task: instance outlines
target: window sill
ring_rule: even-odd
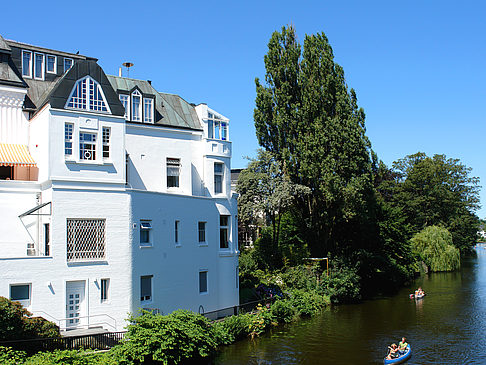
[[[230,257],[235,256],[235,253],[231,251],[228,249],[220,249],[219,254],[220,257]]]
[[[182,244],[178,243],[177,244],[176,242],[175,247],[178,248],[182,247]]]
[[[153,244],[140,244],[139,247],[142,248],[152,248],[154,247]]]
[[[97,160],[92,161],[88,160],[81,160],[69,159],[65,159],[65,163],[73,164],[86,165],[94,165],[98,166],[109,165],[114,165],[113,161],[109,160],[105,160],[101,161]]]
[[[199,245],[199,247],[208,247],[208,243],[206,242],[200,242]]]
[[[207,291],[205,292],[200,292],[200,295],[207,295],[210,293]]]

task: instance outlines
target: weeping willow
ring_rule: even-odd
[[[430,270],[435,272],[440,271],[452,271],[458,269],[460,266],[460,250],[452,245],[452,237],[450,233],[446,228],[435,226],[430,226],[425,228],[414,236],[411,241],[412,245],[412,249],[422,260],[426,264]]]

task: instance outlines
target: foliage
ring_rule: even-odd
[[[453,246],[452,241],[452,236],[446,228],[435,226],[431,226],[425,228],[414,236],[411,241],[413,250],[425,263],[429,267],[431,271],[452,271],[458,269],[460,266],[460,250]]]
[[[252,320],[252,315],[248,313],[227,317],[222,321],[214,325],[216,327],[220,327],[222,331],[226,332],[227,336],[223,336],[223,340],[225,340],[220,343],[228,344],[233,342],[244,338],[248,336],[250,332],[250,327]]]
[[[419,152],[394,162],[393,170],[397,178],[394,184],[389,184],[388,189],[390,200],[393,205],[401,209],[406,219],[405,224],[410,227],[410,231],[414,234],[428,226],[437,225],[446,227],[452,235],[454,245],[462,251],[467,251],[476,241],[476,234],[479,221],[474,213],[479,207],[479,178],[470,176],[472,169],[465,166],[457,159],[448,158],[444,155],[435,155],[429,158],[425,153]]]
[[[282,281],[284,289],[298,289],[311,290],[316,288],[318,284],[317,279],[317,274],[321,271],[317,265],[314,266],[310,269],[303,265],[298,265],[300,266],[290,267],[280,274]]]
[[[296,309],[292,305],[292,303],[288,300],[282,299],[284,300],[278,300],[274,302],[270,308],[271,315],[276,322],[281,323],[288,323],[294,320],[296,313]]]
[[[321,284],[329,296],[332,303],[344,303],[355,302],[361,299],[360,277],[357,268],[353,267],[341,260],[333,260],[333,265],[329,277],[325,276]]]
[[[260,145],[272,154],[281,166],[284,173],[294,183],[308,187],[311,193],[297,199],[301,221],[307,225],[305,240],[309,245],[312,255],[318,256],[334,250],[341,244],[358,247],[370,241],[369,220],[372,216],[373,194],[371,174],[370,144],[365,134],[364,111],[357,106],[357,99],[354,90],[348,90],[344,77],[343,69],[335,63],[331,46],[323,33],[305,36],[303,47],[298,43],[294,29],[283,27],[281,32],[274,32],[268,44],[268,52],[264,58],[266,70],[265,86],[256,78],[256,107],[254,111],[255,128]]]
[[[186,310],[178,310],[168,315],[153,314],[142,309],[138,317],[130,316],[130,324],[127,329],[126,340],[116,351],[121,364],[140,363],[153,360],[165,364],[177,363],[187,359],[194,359],[207,357],[215,351],[217,344],[212,326],[205,317]]]
[[[35,338],[58,337],[60,336],[58,326],[51,322],[39,317],[32,317],[32,314],[24,308],[22,306],[19,302],[12,301],[4,297],[0,297],[0,340],[29,339]]]
[[[21,364],[25,361],[26,355],[27,354],[23,351],[16,351],[9,347],[6,347],[0,346],[0,363],[4,365],[12,365]]]
[[[250,319],[249,329],[249,333],[252,338],[258,336],[264,332],[272,323],[272,315],[268,308],[259,304],[257,307],[256,313],[251,316]]]
[[[42,352],[27,358],[23,364],[28,365],[44,365],[59,364],[66,365],[64,364],[81,365],[103,365],[101,364],[110,365],[114,365],[117,363],[109,356],[101,354],[97,354],[84,350],[56,350],[52,352]]]
[[[290,290],[290,302],[300,316],[311,316],[315,314],[321,310],[326,305],[328,300],[325,296],[318,294],[316,290],[308,291],[300,289]]]

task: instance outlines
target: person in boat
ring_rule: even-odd
[[[420,286],[418,289],[419,296],[421,296],[425,295],[425,294],[422,288]]]
[[[391,359],[397,358],[399,355],[398,350],[398,346],[394,343],[390,346],[388,346],[389,352],[386,358],[386,359],[390,360]]]
[[[404,354],[406,352],[408,344],[405,337],[402,337],[401,341],[399,342],[398,349],[399,354]]]

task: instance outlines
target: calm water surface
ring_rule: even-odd
[[[413,356],[406,364],[486,364],[486,250],[483,245],[476,249],[479,257],[463,261],[461,271],[454,273],[435,273],[418,279],[408,288],[404,288],[394,297],[374,300],[355,305],[346,305],[329,308],[320,316],[275,329],[271,332],[255,340],[245,340],[224,348],[215,363],[221,365],[252,364],[382,364],[386,346],[393,342],[398,343],[401,336],[406,336],[412,347]],[[411,300],[408,296],[417,286],[422,286],[428,295],[422,300]]]

